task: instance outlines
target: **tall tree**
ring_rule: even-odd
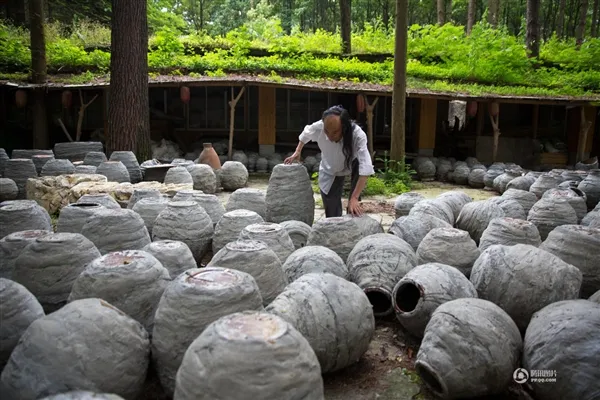
[[[390,158],[396,161],[403,162],[405,157],[405,115],[406,93],[406,74],[407,46],[408,0],[396,0],[395,37],[394,68],[394,77],[392,101],[392,122],[391,141]]]
[[[342,49],[343,54],[351,54],[351,0],[340,0],[340,7],[341,27]]]
[[[474,25],[475,21],[476,5],[476,0],[468,0],[468,6],[467,27],[467,34],[470,34]]]
[[[578,19],[575,35],[576,37],[576,42],[579,47],[582,44],[585,36],[585,27],[587,18],[588,4],[588,0],[580,0],[579,18]]]
[[[46,49],[45,36],[44,0],[29,0],[30,30],[30,43],[32,67],[32,82],[35,84],[45,84],[47,77]],[[43,87],[38,87],[33,90],[32,112],[33,144],[34,148],[45,149],[49,147],[49,140],[47,126],[47,117],[45,100],[45,91]]]
[[[488,0],[488,23],[492,25],[492,27],[496,28],[498,24],[499,19],[500,7],[500,0]]]
[[[109,92],[108,119],[106,141],[107,153],[117,150],[124,151],[134,151],[140,160],[150,159],[149,105],[148,82],[148,49],[147,5],[146,1],[132,0],[113,0],[112,9],[111,54],[111,64],[110,69],[111,79]]]
[[[597,37],[599,32],[598,31],[598,27],[599,23],[598,19],[599,5],[599,0],[594,0],[593,7],[591,26],[591,36],[593,37]]]
[[[526,18],[527,22],[526,29],[526,45],[530,53],[528,54],[532,57],[539,57],[540,41],[539,10],[540,10],[540,0],[527,0],[527,11]]]
[[[556,30],[557,37],[561,38],[564,36],[565,32],[564,28],[565,16],[566,4],[566,0],[559,0],[558,14],[558,18]]]
[[[438,25],[444,25],[446,21],[446,9],[445,0],[437,0],[437,21]]]

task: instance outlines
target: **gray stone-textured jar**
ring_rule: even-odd
[[[226,161],[222,166],[220,170],[220,183],[224,190],[229,191],[234,191],[238,189],[246,186],[248,180],[249,174],[247,168],[241,163],[237,161]]]
[[[506,186],[506,190],[512,189],[516,189],[520,190],[529,191],[531,185],[535,182],[536,178],[530,176],[524,175],[526,176],[520,176],[516,178],[511,180]]]
[[[65,159],[52,159],[45,163],[41,171],[41,176],[57,176],[62,175],[71,174],[75,173],[75,166],[69,160]]]
[[[546,173],[538,177],[534,183],[530,187],[529,191],[535,194],[538,199],[541,199],[543,194],[548,190],[557,187],[562,181],[551,175]]]
[[[373,307],[374,316],[384,316],[393,313],[392,298],[392,291],[396,283],[409,271],[417,265],[417,258],[411,246],[403,240],[393,235],[381,233],[367,236],[358,241],[348,256],[346,264],[348,268],[349,280],[355,283],[364,291]]]
[[[266,218],[267,212],[265,191],[253,188],[241,188],[234,191],[230,196],[225,207],[226,212],[238,209],[245,209],[253,211],[260,215],[263,219]]]
[[[416,163],[415,168],[418,176],[421,181],[433,181],[436,173],[436,168],[432,161],[428,159],[423,159]]]
[[[581,191],[585,193],[587,198],[587,206],[589,210],[593,209],[600,201],[600,169],[590,170],[585,179],[580,182],[577,188]]]
[[[600,289],[593,294],[593,295],[588,298],[588,300],[593,302],[598,303],[600,304]]]
[[[55,156],[53,150],[45,149],[13,149],[11,155],[11,159],[17,159],[21,158],[28,159],[32,159],[33,156],[38,155],[48,155]]]
[[[127,208],[132,210],[136,203],[142,199],[147,198],[158,198],[163,196],[158,189],[150,188],[143,188],[141,189],[134,189],[132,194],[128,201]]]
[[[12,233],[0,239],[0,278],[12,279],[16,259],[27,245],[33,242],[38,238],[53,233],[49,230],[25,230]]]
[[[579,298],[582,281],[582,272],[577,268],[563,261],[558,257],[546,251],[530,245],[517,244],[513,246],[494,245],[486,249],[474,264],[470,279],[477,291],[480,298],[494,302],[508,313],[520,329],[524,332],[533,314],[547,305],[557,301]]]
[[[311,226],[301,221],[291,220],[287,220],[289,221],[284,221],[280,224],[288,233],[294,245],[295,249],[298,249],[305,246],[309,235],[311,231]]]
[[[479,251],[482,252],[492,245],[503,245],[510,246],[518,244],[524,244],[539,247],[542,241],[538,230],[534,223],[524,220],[505,217],[493,219],[490,223],[482,235],[479,245]]]
[[[543,194],[542,198],[547,198],[551,199],[558,198],[564,198],[571,206],[575,210],[577,217],[577,222],[579,223],[583,217],[587,214],[586,195],[582,192],[575,188],[571,189],[561,189],[555,188],[547,191]]]
[[[468,183],[468,178],[470,174],[471,170],[470,169],[467,165],[457,165],[454,170],[452,174],[453,179],[456,184],[461,185],[467,185]]]
[[[437,196],[436,200],[446,203],[451,209],[453,213],[454,217],[454,222],[458,217],[463,207],[468,203],[472,202],[474,200],[464,192],[459,190],[450,190],[452,191],[445,192]]]
[[[13,274],[13,279],[27,288],[38,300],[46,312],[52,312],[60,308],[66,303],[72,288],[73,284],[88,263],[100,256],[99,252],[92,242],[82,235],[77,233],[51,233],[40,237],[25,247],[15,261],[15,266]]]
[[[96,174],[97,167],[96,166],[88,165],[76,165],[74,173],[77,174]]]
[[[600,228],[600,203],[598,203],[594,209],[587,213],[585,217],[583,217],[581,221],[581,225],[586,226],[598,228]]]
[[[308,246],[319,245],[327,247],[335,252],[346,262],[348,256],[356,244],[363,238],[370,235],[378,233],[383,233],[383,229],[380,223],[373,218],[367,215],[356,217],[347,215],[340,217],[336,217],[326,218],[316,221],[308,238],[306,245]]]
[[[97,203],[85,203],[75,203],[67,205],[60,210],[59,216],[56,225],[56,232],[62,232],[81,233],[83,227],[87,221],[87,219],[97,211],[106,209],[105,207]]]
[[[581,226],[579,225],[562,225],[550,232],[547,238],[539,247],[539,248],[551,253],[567,263],[576,267],[583,273],[583,282],[581,288],[581,297],[586,298],[590,296],[600,288],[600,229]]]
[[[141,394],[146,377],[149,362],[150,344],[148,334],[140,324],[104,300],[91,298],[67,304],[61,309],[34,321],[24,333],[1,376],[1,382],[6,391],[7,398],[36,399],[52,394],[57,394],[74,387],[79,389],[116,394],[126,399],[133,399]]]
[[[527,215],[534,204],[538,201],[537,197],[534,193],[523,190],[510,188],[505,191],[501,196],[502,198],[511,199],[516,201],[520,204]]]
[[[425,214],[414,215],[401,217],[395,220],[391,225],[388,231],[389,234],[392,234],[404,240],[411,245],[414,251],[416,251],[422,240],[432,229],[439,228],[452,228],[452,225],[431,215]]]
[[[198,265],[210,249],[214,231],[212,222],[209,216],[202,207],[193,201],[171,201],[164,210],[160,212],[155,221],[152,231],[152,237],[153,241],[160,240],[177,240],[186,243],[192,252]]]
[[[301,164],[278,164],[273,168],[266,193],[266,221],[271,222],[280,223],[287,220],[298,220],[312,226],[314,219],[315,202],[310,177],[305,167]]]
[[[0,178],[4,176],[3,174],[4,172],[4,168],[6,164],[6,163],[10,158],[7,154],[4,148],[0,148]]]
[[[367,350],[375,331],[375,321],[368,298],[357,285],[335,275],[327,273],[310,273],[303,276],[288,285],[282,294],[266,307],[266,311],[279,316],[297,328],[308,341],[318,357],[322,373],[338,371],[357,362]]]
[[[454,214],[453,210],[448,203],[442,200],[438,199],[427,199],[418,202],[413,206],[409,212],[409,216],[414,215],[421,215],[425,214],[434,216],[452,225],[454,224],[455,220]]]
[[[120,161],[107,161],[101,163],[96,170],[96,174],[102,175],[106,177],[110,182],[117,182],[121,183],[126,182],[131,182],[131,177],[130,179],[129,173],[125,165]]]
[[[193,184],[193,179],[191,175],[188,171],[185,166],[176,166],[169,169],[166,174],[164,180],[164,184]]]
[[[408,271],[404,277],[398,281],[392,292],[392,301],[396,317],[403,327],[416,337],[422,338],[432,314],[438,306],[446,302],[460,298],[478,298],[477,292],[467,277],[457,268],[441,263],[424,263]]]
[[[10,200],[16,200],[19,194],[19,189],[16,184],[12,179],[6,178],[0,178],[0,202]]]
[[[468,185],[473,188],[482,189],[485,187],[484,179],[487,171],[484,169],[472,169],[469,174],[467,181],[468,181]]]
[[[168,270],[172,280],[178,277],[180,274],[189,269],[197,268],[197,264],[188,245],[183,242],[175,240],[160,240],[151,243],[144,247],[142,250],[151,254],[160,261],[163,266]]]
[[[4,178],[8,178],[13,180],[17,186],[19,191],[18,194],[17,199],[26,199],[26,183],[29,178],[36,178],[38,174],[32,159],[20,158],[13,158],[6,161],[4,172]]]
[[[213,194],[217,192],[217,177],[214,170],[209,165],[205,164],[193,164],[186,167],[192,178],[193,182],[193,189],[201,191],[208,194]]]
[[[518,201],[508,198],[504,198],[501,196],[497,196],[488,199],[487,201],[497,204],[501,208],[504,213],[505,217],[526,220],[527,215],[522,207]]]
[[[142,175],[139,163],[135,155],[132,151],[113,151],[110,156],[109,161],[121,161],[126,168],[128,172],[130,179],[130,183],[139,183],[142,179]]]
[[[156,219],[160,213],[166,208],[170,201],[170,199],[165,197],[156,197],[144,198],[136,202],[132,209],[134,211],[140,215],[143,220],[146,227],[151,238],[152,236],[152,232]]]
[[[282,263],[276,253],[263,242],[248,240],[238,240],[229,243],[215,254],[207,266],[208,267],[216,267],[239,270],[250,274],[255,280],[259,288],[265,307],[281,293],[288,283],[287,277],[282,267]]]
[[[553,198],[543,198],[534,204],[527,216],[527,221],[534,223],[538,229],[541,239],[545,240],[550,232],[557,227],[563,225],[570,225],[577,224],[578,220],[576,212],[567,200],[563,198],[551,197]]]
[[[483,200],[471,202],[465,205],[456,221],[456,226],[457,228],[468,232],[473,240],[477,243],[479,243],[482,234],[489,224],[492,219],[496,218],[505,217],[505,213],[500,206],[489,201]]]
[[[9,279],[0,278],[0,321],[3,321],[0,325],[0,370],[4,368],[10,357],[11,353],[16,346],[20,338],[32,322],[45,315],[42,307],[33,294],[22,285]]]
[[[89,151],[91,152],[87,152],[84,158],[83,163],[84,165],[88,165],[97,167],[103,162],[108,161],[108,160],[104,152],[98,151]]]
[[[459,270],[467,277],[470,275],[471,269],[474,263],[479,256],[480,252],[474,240],[470,237],[468,232],[453,228],[435,228],[426,235],[421,242],[416,252],[417,260],[418,265],[429,263],[440,263],[449,265]]]
[[[530,382],[536,398],[551,400],[570,399],[591,400],[600,398],[600,368],[598,368],[598,350],[600,346],[600,304],[585,300],[568,300],[550,304],[534,314],[525,334],[523,353],[523,367],[529,370],[537,370],[556,371],[556,383]]]
[[[143,325],[148,332],[152,332],[154,317],[158,303],[170,279],[169,273],[153,255],[142,250],[128,250],[109,253],[91,260],[85,267],[73,284],[68,300],[70,302],[85,298],[100,298],[106,301]]]
[[[54,147],[54,154],[57,159],[68,159],[73,162],[78,161],[83,161],[85,157],[88,152],[103,152],[103,146],[101,142],[95,142],[91,141],[85,142],[80,141],[78,142],[66,142],[56,143]]]
[[[421,194],[417,192],[408,192],[400,195],[396,197],[394,205],[395,213],[395,217],[397,218],[408,215],[412,207],[421,200],[425,200],[425,197]]]
[[[76,203],[96,203],[101,205],[109,209],[120,209],[121,207],[117,201],[113,197],[108,194],[85,194],[78,199]]]
[[[319,361],[310,344],[296,328],[282,318],[269,313],[254,311],[246,311],[225,316],[212,323],[194,340],[185,353],[180,367],[177,373],[174,400],[240,400],[305,399],[324,400],[324,388]]]
[[[494,190],[493,185],[495,178],[503,174],[504,173],[504,169],[494,168],[490,167],[484,176],[484,189],[489,190]]]
[[[348,269],[345,263],[338,254],[326,247],[314,245],[315,246],[306,246],[296,250],[288,257],[282,267],[287,277],[289,284],[302,276],[311,273],[330,273],[345,279],[348,279]]]
[[[232,269],[206,267],[201,269],[190,269],[179,275],[169,284],[160,300],[156,313],[152,341],[152,356],[155,362],[159,378],[168,395],[172,395],[175,389],[176,376],[187,348],[206,328],[209,324],[226,315],[247,310],[263,310],[262,301],[258,287],[252,276],[244,272]]]
[[[255,212],[250,210],[240,209],[226,212],[214,228],[214,234],[212,244],[213,255],[215,254],[229,242],[235,241],[239,238],[240,234],[245,227],[254,224],[264,223],[263,218]]]
[[[52,231],[52,226],[50,216],[46,210],[34,201],[24,200],[16,200],[0,205],[0,239],[12,233],[27,230],[43,230]]]
[[[451,162],[447,160],[440,160],[436,168],[436,179],[442,182],[448,181],[448,176],[449,172],[451,172],[453,168]]]
[[[37,174],[40,175],[42,174],[43,168],[48,161],[55,160],[55,159],[53,155],[35,155],[31,157],[31,158],[36,168]]]
[[[521,176],[521,171],[512,169],[513,170],[507,170],[501,175],[500,175],[493,180],[494,189],[501,194],[505,192],[507,186],[512,180]]]
[[[103,255],[112,252],[126,250],[137,250],[142,248],[151,242],[149,234],[144,222],[140,215],[132,210],[122,209],[113,209],[99,210],[89,217],[82,229],[81,233],[92,241]]]
[[[519,330],[508,314],[492,302],[477,298],[462,298],[445,302],[435,309],[427,326],[416,359],[416,371],[428,387],[436,396],[447,399],[487,396],[503,393],[513,381],[513,373],[519,364],[519,359],[523,344]]]
[[[285,262],[289,255],[293,253],[295,249],[293,243],[286,230],[279,224],[267,222],[252,224],[245,227],[241,231],[238,240],[250,240],[263,242],[277,254],[282,264]]]
[[[256,172],[260,173],[264,173],[268,172],[268,165],[269,163],[267,158],[263,157],[258,157],[255,164]]]
[[[74,391],[71,391],[45,397],[40,400],[124,400],[123,398],[117,395],[111,394],[102,393],[98,393],[90,391],[83,391],[78,390]]]
[[[180,190],[173,196],[173,201],[194,201],[204,209],[209,216],[213,224],[214,228],[226,211],[220,199],[216,195],[203,193],[197,190]]]

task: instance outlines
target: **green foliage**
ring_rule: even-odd
[[[378,177],[374,176],[370,176],[367,180],[363,193],[364,196],[384,195],[388,194],[388,189],[384,181]]]
[[[385,151],[384,156],[380,158],[376,158],[376,161],[383,162],[383,168],[377,171],[378,175],[383,181],[391,193],[400,194],[411,190],[412,178],[416,173],[416,171],[412,169],[410,165],[406,164],[405,160],[399,161],[389,159],[387,151]]]
[[[262,0],[251,9],[242,0],[226,0],[231,7],[230,13],[242,13],[248,16],[243,24],[229,31],[224,36],[210,35],[204,31],[194,31],[182,36],[180,24],[174,23],[155,30],[149,41],[149,71],[154,74],[172,74],[174,70],[181,74],[221,76],[231,73],[259,75],[276,82],[283,82],[287,77],[315,81],[335,80],[390,85],[393,81],[393,61],[394,33],[378,22],[364,24],[362,30],[353,32],[354,57],[341,58],[339,34],[324,31],[302,32],[295,26],[287,36],[268,2]],[[600,87],[600,39],[587,39],[578,50],[573,40],[562,41],[554,37],[542,44],[539,59],[528,58],[522,38],[511,35],[506,29],[492,29],[485,21],[474,25],[471,35],[465,36],[464,27],[451,24],[443,25],[410,26],[408,33],[407,87],[449,92],[465,92],[475,95],[564,95],[569,96],[598,95]],[[84,71],[105,75],[110,65],[110,30],[105,26],[85,20],[77,20],[67,27],[53,22],[47,25],[47,52],[49,73],[80,73]],[[0,21],[0,68],[5,73],[28,72],[30,61],[28,32]],[[387,54],[391,56],[375,62],[364,61],[359,54]],[[150,0],[156,12],[177,16],[172,12],[164,12],[163,0]],[[256,55],[257,50],[266,51],[266,55]]]

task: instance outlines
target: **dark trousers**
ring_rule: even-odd
[[[337,217],[342,216],[342,199],[345,181],[346,176],[336,176],[334,181],[327,195],[321,191],[321,195],[325,211],[325,215],[327,218],[332,217]],[[359,163],[357,159],[355,159],[352,164],[350,193],[348,198],[350,199],[355,188],[359,177]]]

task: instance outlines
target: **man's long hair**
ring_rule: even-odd
[[[354,154],[353,153],[353,134],[355,122],[350,117],[348,111],[340,105],[336,105],[329,108],[323,112],[322,118],[323,122],[328,116],[335,115],[340,117],[342,132],[342,150],[345,157],[345,162],[346,168],[351,170],[351,166]]]

